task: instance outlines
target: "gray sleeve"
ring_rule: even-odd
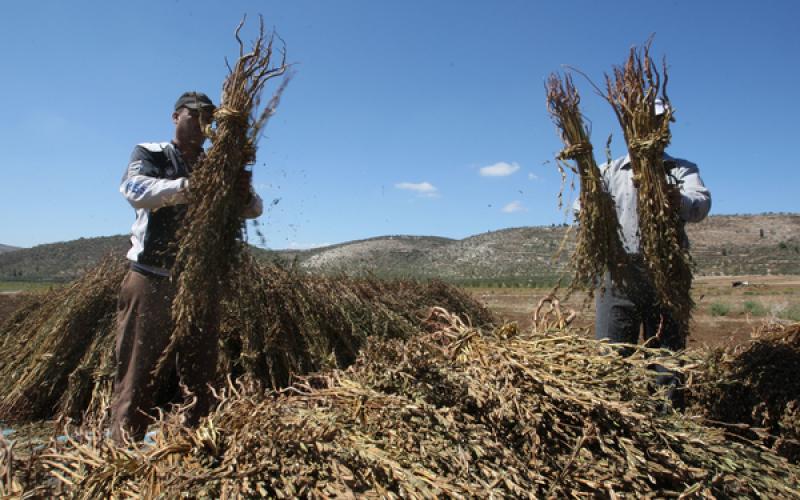
[[[675,170],[675,176],[680,183],[680,189],[682,196],[681,204],[679,212],[682,219],[688,222],[701,222],[708,214],[711,207],[711,197],[710,192],[705,186],[700,176],[697,166],[688,162],[681,162],[679,166]]]

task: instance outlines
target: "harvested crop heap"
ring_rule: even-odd
[[[123,449],[106,440],[96,441],[90,436],[49,447],[27,467],[6,460],[17,489],[43,495],[74,494],[89,498],[117,495],[216,497],[256,496],[301,497],[359,496],[376,497],[562,497],[631,495],[638,498],[689,495],[790,497],[800,489],[800,469],[759,445],[726,440],[722,430],[704,427],[679,415],[658,416],[659,398],[649,394],[652,375],[645,367],[650,363],[674,364],[676,360],[642,349],[628,358],[621,358],[603,344],[564,332],[554,335],[519,334],[514,328],[501,328],[494,334],[472,328],[442,310],[437,311],[435,332],[404,340],[372,341],[352,368],[316,374],[282,391],[265,393],[231,385],[215,411],[196,429],[181,427],[174,416],[160,423],[154,445]]]
[[[669,185],[667,179],[669,172],[664,163],[664,151],[671,139],[669,124],[673,113],[666,94],[667,78],[666,63],[660,74],[649,55],[649,42],[640,51],[633,47],[624,66],[614,68],[612,77],[606,75],[607,91],[606,98],[615,111],[625,137],[638,194],[638,212],[641,250],[650,273],[660,303],[671,310],[673,319],[679,324],[682,332],[687,332],[693,306],[690,291],[692,279],[691,260],[687,249],[682,241],[682,224],[677,210],[670,203],[670,193],[678,187]],[[663,99],[664,113],[656,116],[656,102],[658,98]]]
[[[578,175],[580,184],[577,240],[571,263],[574,272],[571,289],[584,288],[591,292],[607,271],[615,282],[620,282],[622,269],[627,258],[619,236],[619,225],[613,199],[603,186],[602,175],[595,160],[587,126],[584,123],[579,107],[580,97],[568,74],[562,79],[553,73],[547,81],[547,103],[548,109],[558,129],[565,148],[558,156],[559,168],[563,171],[561,164],[568,160],[573,160],[576,167],[569,167]]]
[[[430,306],[440,305],[470,316],[479,324],[491,321],[489,312],[464,293],[440,282],[384,281],[373,279],[311,277],[277,264],[258,264],[246,253],[232,277],[230,292],[221,302],[221,341],[224,347],[220,361],[221,386],[226,375],[243,376],[269,387],[287,386],[293,376],[325,368],[346,366],[353,361],[368,336],[405,338],[419,330],[421,318]],[[0,420],[18,422],[64,416],[80,421],[86,411],[91,420],[102,420],[110,395],[113,372],[114,321],[117,298],[126,267],[122,261],[109,259],[71,286],[56,290],[9,318],[0,328],[0,381]],[[172,395],[166,390],[162,402],[167,403]]]
[[[800,357],[800,323],[788,326],[773,324],[760,328],[750,342],[730,348],[719,348],[710,352],[705,361],[705,368],[691,388],[690,395],[705,418],[721,424],[733,424],[730,428],[750,437],[762,439],[775,450],[795,463],[800,463]]]
[[[83,406],[88,406],[92,390],[93,371],[99,366],[100,360],[110,358],[113,342],[113,331],[117,299],[125,268],[121,260],[107,259],[94,269],[86,273],[83,278],[64,288],[52,290],[20,309],[0,326],[0,380],[5,381],[0,386],[0,421],[24,421],[52,416],[57,402],[61,400],[63,406],[76,404],[71,398],[80,399]]]

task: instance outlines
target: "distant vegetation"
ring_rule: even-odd
[[[563,276],[572,242],[568,241],[565,250],[555,258],[569,228],[553,225],[541,227],[521,227],[483,233],[460,240],[431,236],[384,236],[308,250],[253,250],[260,259],[280,259],[313,273],[363,275],[392,278],[441,279],[460,285],[474,287],[535,287],[550,286]],[[687,225],[697,275],[800,274],[800,214],[764,214],[760,215],[714,215],[701,223]],[[0,281],[47,282],[63,282],[76,278],[108,254],[123,255],[129,247],[129,236],[86,238],[0,253]],[[761,313],[755,308],[750,314]]]
[[[712,304],[711,303],[710,312],[711,316],[715,317],[722,316],[727,316],[730,311],[730,306],[726,304],[717,302]]]

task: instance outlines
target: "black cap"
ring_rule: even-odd
[[[213,111],[216,107],[207,95],[200,92],[190,91],[182,94],[175,103],[175,111],[183,107],[196,110],[203,109]]]

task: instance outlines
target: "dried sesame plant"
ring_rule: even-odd
[[[284,390],[265,393],[258,388],[232,384],[221,392],[218,407],[196,429],[182,426],[177,412],[159,420],[152,443],[123,448],[94,434],[70,437],[63,443],[55,441],[28,463],[15,459],[13,453],[0,454],[0,470],[10,471],[0,487],[13,494],[86,498],[125,497],[150,498],[330,498],[792,498],[800,487],[800,468],[757,443],[728,438],[726,432],[678,414],[660,415],[661,397],[652,393],[652,372],[647,368],[653,361],[675,367],[679,360],[665,351],[642,348],[626,359],[616,355],[604,343],[562,331],[547,335],[524,333],[505,325],[494,331],[480,329],[442,309],[434,309],[428,321],[428,332],[405,340],[373,340],[350,369],[325,371],[301,378]]]
[[[177,292],[172,305],[174,328],[170,341],[159,362],[160,368],[178,346],[203,335],[217,335],[220,318],[220,299],[229,287],[230,273],[240,262],[244,222],[242,214],[249,202],[237,187],[243,171],[255,162],[257,141],[269,117],[273,114],[288,80],[284,79],[267,106],[260,108],[261,96],[268,81],[287,73],[285,49],[280,51],[280,58],[277,64],[273,62],[275,34],[265,35],[262,19],[259,34],[248,53],[239,36],[244,20],[236,30],[236,38],[240,46],[239,58],[224,83],[220,107],[215,112],[216,129],[212,131],[208,129],[212,143],[206,157],[192,173],[186,224],[178,236],[179,246],[172,278],[177,280]]]
[[[676,187],[668,183],[668,172],[664,162],[664,151],[671,139],[669,124],[673,113],[666,91],[668,81],[666,63],[659,72],[649,54],[650,41],[639,50],[635,47],[631,49],[625,65],[614,67],[612,75],[606,75],[607,92],[606,99],[612,106],[622,128],[630,156],[638,198],[638,212],[641,250],[661,305],[672,311],[672,317],[680,326],[681,331],[687,334],[693,303],[690,294],[692,278],[691,260],[682,236],[682,224],[676,207],[672,205],[671,199]],[[656,115],[656,101],[661,98],[665,107],[663,115]]]
[[[689,387],[689,398],[695,408],[706,420],[752,439],[757,438],[795,464],[800,464],[800,379],[796,376],[800,371],[800,323],[786,324],[771,322],[760,325],[753,333],[752,339],[745,343],[710,349],[704,355],[704,369]]]
[[[107,338],[113,339],[114,324],[117,298],[126,268],[120,259],[106,258],[102,263],[85,274],[83,278],[62,289],[53,289],[42,298],[23,308],[0,326],[0,414],[0,421],[27,421],[51,417],[65,395],[67,386],[84,385],[84,378],[92,373],[97,364],[96,355],[103,351],[92,348]],[[106,342],[109,351],[113,351],[112,342]],[[90,385],[87,396],[93,392]]]
[[[572,256],[573,280],[569,290],[581,288],[591,292],[598,286],[606,272],[610,273],[613,280],[618,283],[627,257],[621,242],[619,225],[613,199],[603,186],[602,174],[595,160],[587,126],[579,109],[580,97],[569,75],[565,75],[563,79],[556,74],[551,74],[546,84],[548,109],[565,147],[557,157],[557,164],[563,175],[565,165],[578,175],[580,183],[577,242]],[[567,164],[571,160],[575,166]]]
[[[290,384],[294,377],[321,369],[346,367],[353,362],[369,338],[406,338],[420,331],[426,311],[433,306],[441,306],[469,317],[477,324],[492,323],[490,312],[467,293],[438,281],[382,280],[371,277],[363,278],[311,276],[277,262],[259,263],[246,251],[233,273],[229,293],[221,298],[220,337],[222,348],[219,359],[220,388],[228,376],[257,382],[260,386],[277,389]],[[67,422],[100,425],[106,417],[115,369],[114,359],[115,317],[119,289],[128,266],[122,258],[106,260],[74,283],[35,298],[0,325],[0,380],[7,382],[0,385],[0,421],[16,424],[55,418]],[[166,405],[171,395],[167,386],[164,398],[156,403]],[[177,387],[177,380],[170,380],[164,385]]]

